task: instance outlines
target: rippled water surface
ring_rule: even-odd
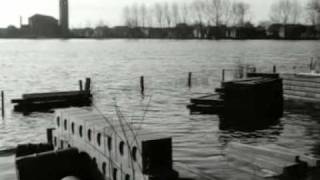
[[[126,116],[127,120],[137,124],[141,123],[143,127],[173,136],[174,140],[174,155],[176,160],[194,164],[219,154],[223,145],[230,141],[239,141],[252,144],[277,144],[317,156],[320,155],[320,113],[310,108],[298,107],[285,108],[285,113],[279,124],[266,129],[253,132],[227,131],[219,131],[219,119],[215,116],[191,116],[186,108],[190,97],[202,93],[213,92],[214,88],[219,86],[219,82],[221,78],[221,69],[234,67],[238,62],[253,64],[257,66],[259,71],[270,72],[273,65],[277,65],[279,71],[286,72],[305,70],[309,63],[312,56],[320,56],[320,48],[319,41],[206,41],[136,40],[0,40],[0,89],[5,91],[6,99],[6,119],[0,122],[0,150],[12,147],[19,143],[38,142],[45,141],[45,129],[52,126],[53,114],[39,113],[34,113],[27,117],[13,112],[10,99],[19,97],[24,93],[78,89],[78,80],[87,77],[92,77],[95,104],[101,109],[108,112],[113,116],[115,103],[120,105],[121,110]],[[141,74],[145,76],[146,95],[142,98],[139,92],[139,78]],[[188,72],[193,72],[193,87],[190,89],[186,87]],[[200,168],[210,171],[210,168],[199,163]]]

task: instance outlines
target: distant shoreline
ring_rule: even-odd
[[[269,40],[276,41],[274,40],[283,41],[315,41],[320,40],[320,38],[307,38],[291,39],[271,38],[254,38],[248,39],[242,38],[244,39],[238,38],[229,38],[213,39],[209,39],[189,38],[143,38],[104,38],[84,37],[72,37],[68,38],[48,37],[41,37],[37,38],[31,37],[33,38],[25,37],[9,37],[3,38],[5,37],[0,37],[0,40],[20,40],[18,39],[25,40],[71,40],[75,39],[94,40],[118,40],[116,39],[123,40],[175,40],[179,41],[179,40],[183,41],[190,40],[212,41],[219,41],[230,40],[234,41],[251,40]]]

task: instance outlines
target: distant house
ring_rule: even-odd
[[[243,26],[236,26],[229,28],[227,28],[226,32],[226,36],[227,38],[236,39],[261,39],[266,38],[266,32],[264,28],[262,27],[254,27],[254,26],[250,24],[247,24]]]
[[[167,38],[168,36],[167,31],[163,28],[149,28],[148,36],[149,35],[147,38],[153,38],[158,39]]]
[[[301,39],[304,32],[305,33],[306,31],[306,26],[297,24],[288,24],[280,27],[279,36],[282,39]]]
[[[92,38],[94,34],[94,30],[91,28],[78,28],[76,29],[72,29],[71,32],[72,36],[76,38]]]
[[[128,38],[130,35],[130,28],[127,26],[117,26],[113,27],[111,30],[110,28],[110,33],[113,38]]]
[[[58,24],[58,20],[50,16],[49,16],[37,14],[32,16],[29,19],[29,25],[31,34],[36,37],[55,37],[59,36],[60,32],[59,26]]]
[[[278,39],[279,37],[280,28],[282,27],[282,24],[271,24],[267,29],[267,30],[266,34],[268,38],[273,39]]]
[[[19,37],[20,34],[19,29],[12,25],[9,26],[3,31],[5,39],[6,38],[14,38]]]
[[[193,34],[194,38],[199,39],[207,39],[208,35],[208,29],[204,26],[201,24],[197,24],[193,26]]]
[[[208,32],[207,37],[209,39],[221,39],[226,38],[227,27],[225,26],[209,26],[207,29],[207,34]]]
[[[112,35],[109,34],[111,34],[110,32],[110,28],[106,26],[100,26],[95,28],[93,33],[93,37],[98,38],[108,38]]]
[[[179,25],[178,23],[174,29],[175,37],[173,38],[182,39],[190,39],[194,37],[193,34],[193,30],[192,26],[190,26],[184,23],[180,23]]]
[[[0,28],[0,38],[4,38],[6,33],[6,28]]]
[[[315,39],[319,38],[318,36],[318,32],[316,26],[307,26],[306,25],[305,30],[302,34],[302,36],[301,34],[302,39]]]

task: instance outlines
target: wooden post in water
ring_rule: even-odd
[[[5,101],[4,96],[4,91],[1,91],[1,97],[2,107],[1,105],[2,111],[2,119],[4,119],[5,115],[5,106],[4,99]]]
[[[141,93],[143,96],[144,92],[144,76],[141,76],[140,79],[140,85]]]
[[[91,86],[91,79],[90,78],[86,78],[85,87],[85,91],[90,92]]]
[[[222,82],[226,81],[225,80],[225,69],[223,69],[222,72]]]
[[[276,73],[277,72],[277,68],[275,64],[273,67],[273,73]]]
[[[191,88],[192,86],[192,72],[189,72],[188,75],[188,87]]]
[[[47,143],[49,144],[53,144],[53,132],[54,128],[48,128],[46,132],[47,132]]]
[[[79,90],[82,91],[83,91],[83,84],[82,80],[79,80]]]
[[[309,66],[310,71],[314,70],[313,69],[313,57],[311,57],[311,60]]]

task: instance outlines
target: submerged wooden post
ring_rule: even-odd
[[[223,69],[222,72],[222,82],[226,81],[225,80],[225,69]]]
[[[86,78],[85,87],[85,91],[90,92],[90,87],[91,89],[90,85],[91,87],[91,79],[90,78]]]
[[[83,91],[83,85],[82,80],[79,80],[79,90],[82,91]]]
[[[276,73],[277,72],[277,68],[275,64],[273,67],[273,73]]]
[[[140,79],[140,84],[141,94],[144,94],[144,76],[141,76]]]
[[[311,60],[309,66],[310,71],[314,70],[313,69],[313,57],[311,57]]]
[[[192,86],[192,72],[189,72],[188,77],[188,87],[191,88]]]
[[[5,114],[5,109],[4,96],[4,91],[1,91],[1,95],[2,107],[2,117],[4,120]]]
[[[53,132],[54,128],[48,128],[47,131],[47,143],[49,144],[53,144]]]

